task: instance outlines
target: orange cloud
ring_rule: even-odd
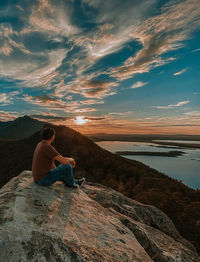
[[[0,111],[0,121],[11,121],[17,118],[18,116],[19,118],[19,116],[18,112],[5,111],[1,110]]]

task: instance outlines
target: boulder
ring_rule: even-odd
[[[0,190],[0,261],[5,262],[20,262],[31,261],[45,262],[49,261],[56,262],[70,261],[79,262],[86,261],[125,262],[148,262],[152,261],[161,262],[200,262],[199,257],[193,245],[184,238],[180,236],[173,223],[164,212],[153,206],[142,204],[127,197],[109,187],[99,184],[86,181],[82,188],[75,188],[67,187],[61,182],[57,182],[50,186],[41,186],[36,184],[33,180],[31,171],[24,171],[18,176],[13,178],[5,185]]]

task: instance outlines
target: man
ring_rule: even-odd
[[[74,179],[73,174],[73,170],[71,169],[75,167],[75,159],[71,158],[64,157],[58,153],[56,149],[51,145],[55,138],[55,130],[49,127],[45,127],[42,131],[42,136],[43,140],[38,143],[35,149],[32,162],[32,175],[35,182],[40,185],[49,186],[57,181],[63,181],[66,186],[78,188],[82,186],[85,180],[85,176],[81,179]],[[55,165],[54,160],[57,160],[60,164],[57,168]]]

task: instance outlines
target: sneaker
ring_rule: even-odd
[[[80,179],[78,179],[78,183],[79,187],[83,187],[82,186],[85,181],[85,177],[84,177]]]
[[[79,188],[79,184],[74,183],[71,187],[78,188]]]
[[[66,187],[68,187],[79,188],[79,185],[75,183],[72,185],[71,186],[66,184],[67,183],[64,183]]]

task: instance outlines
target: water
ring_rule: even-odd
[[[200,141],[196,141],[192,140],[194,141],[179,140],[152,140],[156,142],[156,141],[159,142],[172,142],[179,143],[183,143],[188,144],[186,143],[191,144],[200,144]]]
[[[183,148],[179,149],[171,148],[158,147],[159,145],[153,143],[139,142],[133,142],[111,141],[101,141],[95,143],[103,148],[114,153],[114,152],[119,151],[141,151],[162,152],[166,152],[174,150],[182,151],[186,153],[184,155],[176,157],[153,156],[133,155],[129,155],[131,156],[126,155],[122,156],[130,159],[134,159],[143,163],[157,170],[166,174],[171,177],[182,181],[186,185],[192,188],[196,189],[200,189],[200,149]],[[177,140],[177,142],[192,143],[200,144],[200,141],[183,141]],[[175,140],[170,140],[170,142],[175,142]],[[165,139],[161,141],[166,141]]]

